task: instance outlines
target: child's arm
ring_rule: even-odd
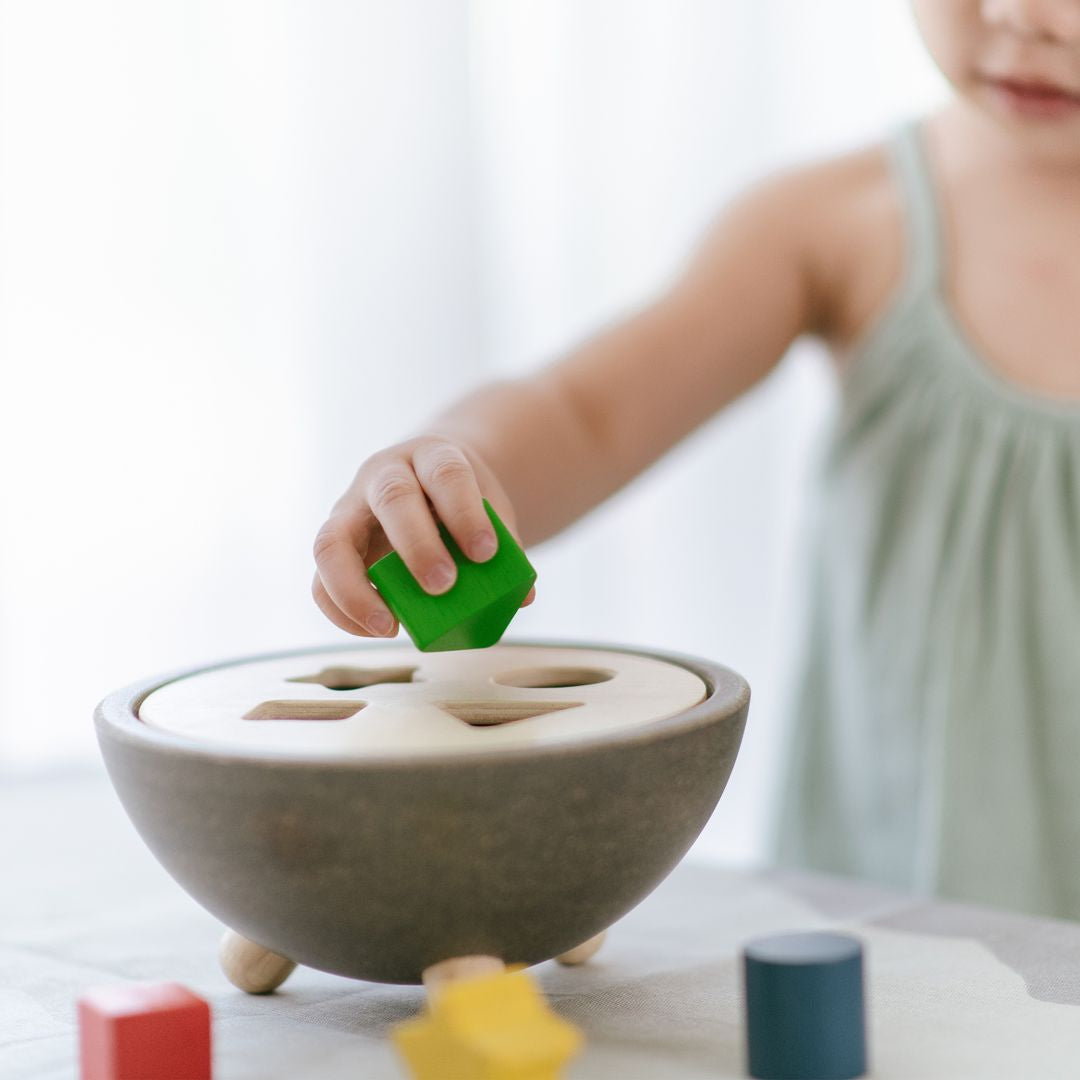
[[[820,187],[810,171],[775,179],[744,196],[723,215],[672,289],[637,314],[602,333],[564,359],[528,377],[492,384],[468,396],[433,422],[425,433],[382,451],[365,461],[316,538],[314,595],[319,606],[338,626],[357,634],[393,632],[393,619],[366,577],[365,567],[393,547],[429,593],[444,592],[453,582],[453,563],[438,537],[431,508],[470,558],[485,559],[484,538],[494,539],[480,499],[485,495],[508,525],[530,544],[553,534],[628,482],[689,432],[769,373],[799,334],[819,328],[821,320]]]

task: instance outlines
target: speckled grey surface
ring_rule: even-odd
[[[111,779],[141,836],[174,878],[219,920],[249,938],[308,967],[375,981],[415,983],[424,967],[451,956],[484,952],[529,965],[567,950],[609,926],[649,894],[681,859],[713,812],[735,761],[747,713],[750,689],[736,674],[708,662],[645,652],[684,665],[704,679],[710,692],[698,706],[653,724],[575,742],[498,755],[366,760],[295,761],[278,754],[211,748],[144,725],[136,718],[140,699],[165,680],[155,679],[111,695],[97,712],[97,731]]]

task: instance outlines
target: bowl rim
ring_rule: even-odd
[[[500,643],[508,646],[587,649],[636,655],[678,665],[701,678],[707,689],[702,701],[678,713],[631,728],[536,746],[490,750],[349,756],[305,753],[301,757],[286,749],[235,747],[200,743],[191,737],[142,722],[138,714],[143,701],[153,692],[170,683],[204,673],[257,662],[337,652],[357,652],[357,644],[304,647],[235,657],[217,663],[196,665],[146,678],[113,691],[100,701],[93,712],[99,746],[107,741],[164,753],[174,757],[195,757],[201,761],[282,767],[358,770],[413,770],[430,766],[445,768],[533,761],[653,742],[732,720],[744,712],[750,701],[750,686],[742,676],[721,664],[685,654],[636,646],[557,639],[538,640],[509,638]],[[358,647],[376,652],[402,643],[381,641]]]

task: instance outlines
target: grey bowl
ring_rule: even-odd
[[[202,744],[144,723],[137,717],[140,704],[154,689],[208,667],[143,681],[109,695],[95,710],[97,734],[111,780],[136,828],[160,862],[188,893],[232,930],[280,955],[321,970],[379,982],[417,983],[424,968],[448,957],[481,953],[528,965],[557,956],[607,928],[648,895],[674,868],[704,827],[726,785],[740,745],[749,703],[749,686],[739,675],[717,664],[681,655],[590,644],[586,647],[633,653],[684,666],[705,681],[708,693],[701,703],[666,719],[585,740],[497,754],[313,761]],[[320,649],[245,658],[235,664],[330,650]]]

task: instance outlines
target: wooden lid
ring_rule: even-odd
[[[677,664],[640,654],[581,648],[502,645],[482,650],[428,654],[407,646],[374,646],[273,658],[207,670],[170,682],[149,694],[138,709],[141,721],[204,744],[254,750],[269,749],[301,758],[335,756],[350,758],[513,751],[614,734],[678,714],[706,698],[707,686],[699,676]]]

